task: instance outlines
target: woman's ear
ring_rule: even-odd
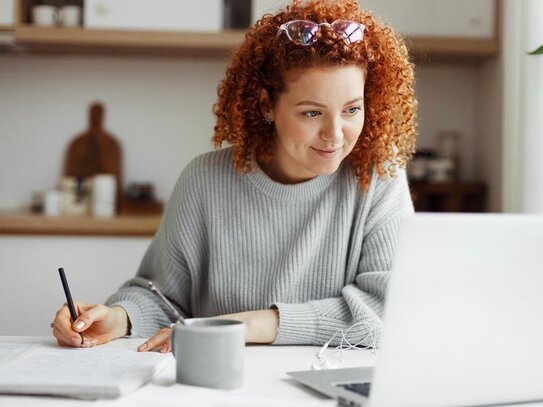
[[[261,89],[259,97],[260,111],[262,115],[266,120],[273,121],[273,108],[271,99],[266,89]]]

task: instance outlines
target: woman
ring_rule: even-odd
[[[217,149],[226,143],[231,146],[196,158],[185,168],[175,188],[160,227],[143,260],[136,277],[125,284],[103,305],[78,304],[80,317],[72,324],[66,306],[57,312],[53,331],[60,345],[89,347],[126,335],[153,337],[138,348],[142,351],[157,349],[169,351],[169,324],[174,316],[160,299],[145,287],[150,279],[185,317],[225,317],[245,321],[247,342],[283,344],[323,344],[338,330],[357,324],[349,331],[353,341],[378,334],[387,282],[392,265],[395,240],[401,220],[413,212],[404,168],[414,149],[416,105],[413,87],[413,68],[403,41],[359,6],[356,0],[295,2],[277,15],[266,15],[250,29],[235,55],[218,90],[218,101],[214,109],[217,120],[213,140]]]

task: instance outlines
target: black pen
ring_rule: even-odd
[[[59,268],[58,270],[65,294],[67,301],[67,303],[73,323],[78,317],[73,301],[71,294],[65,274],[65,273],[63,268]],[[81,337],[81,345],[83,344],[84,340],[83,334],[79,333]]]

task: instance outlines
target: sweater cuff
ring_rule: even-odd
[[[142,337],[138,332],[138,327],[142,327],[142,322],[143,316],[142,312],[139,306],[135,303],[131,301],[124,300],[124,301],[115,302],[108,305],[113,306],[120,306],[126,311],[129,321],[128,321],[131,328],[129,335],[126,337]]]
[[[314,344],[318,329],[317,323],[318,319],[316,309],[309,303],[299,304],[275,303],[270,308],[278,309],[279,315],[279,329],[275,340],[272,344],[277,345],[310,345]]]

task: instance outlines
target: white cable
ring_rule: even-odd
[[[372,356],[375,356],[377,345],[377,330],[380,329],[380,322],[359,322],[350,326],[344,332],[342,329],[338,329],[333,335],[322,347],[316,355],[318,361],[317,365],[312,365],[313,369],[330,368],[330,364],[324,356],[325,351],[338,334],[341,334],[340,344],[334,349],[340,354],[339,359],[339,364],[342,364],[343,360],[343,351],[346,350],[369,351]],[[353,328],[362,326],[367,325],[364,336],[355,343],[351,343],[347,337],[347,335]]]

